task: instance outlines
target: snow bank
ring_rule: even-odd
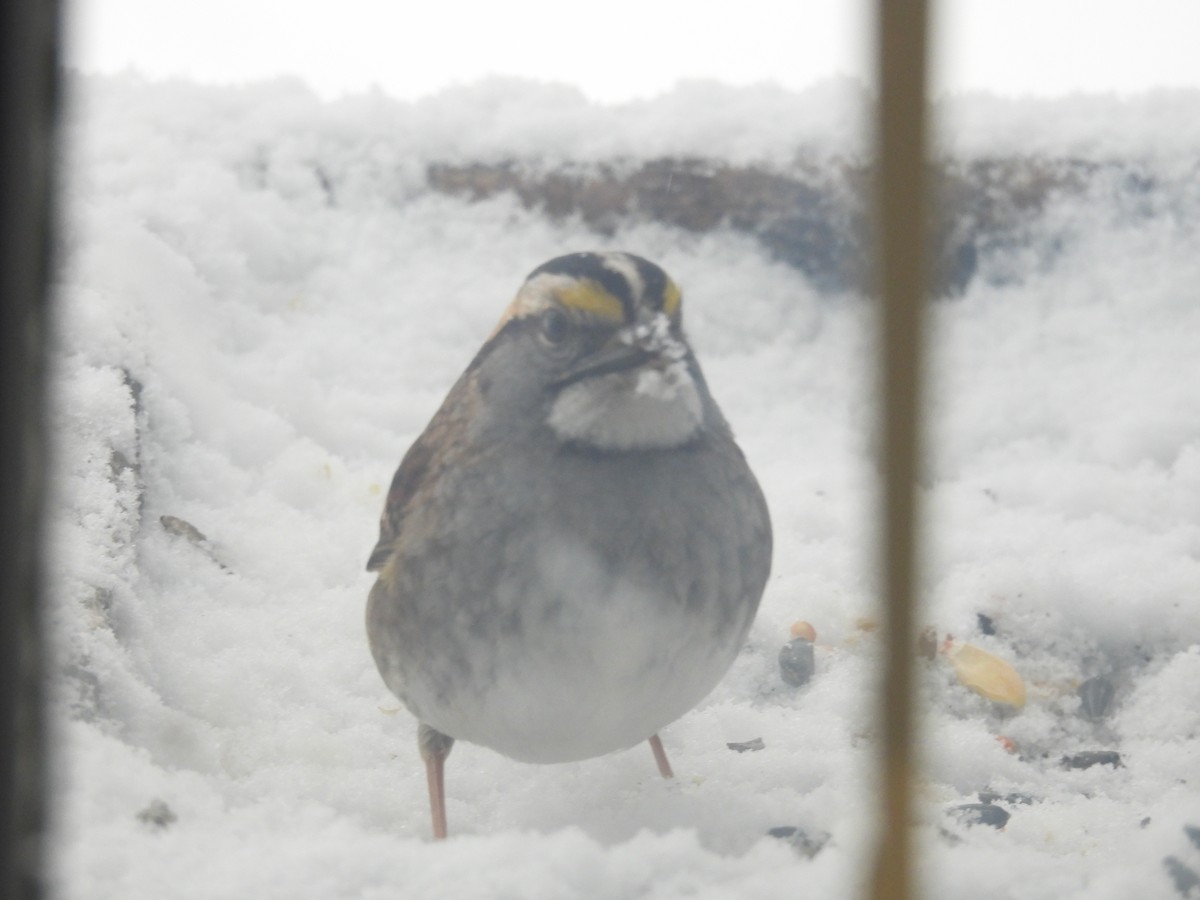
[[[875,803],[873,681],[879,654],[870,549],[875,519],[870,308],[857,296],[825,292],[730,229],[697,234],[642,220],[601,236],[577,219],[551,221],[504,194],[476,203],[428,191],[424,171],[431,162],[537,157],[547,166],[669,155],[784,163],[801,147],[833,155],[861,152],[863,93],[839,82],[803,94],[692,84],[654,102],[592,107],[571,90],[495,80],[408,105],[373,94],[325,104],[290,82],[226,89],[118,78],[76,80],[71,86],[55,373],[56,495],[51,513],[52,625],[57,647],[54,887],[62,897],[850,896],[866,877]],[[1013,663],[1030,690],[1026,708],[1009,712],[964,689],[941,659],[927,665],[921,870],[931,897],[1171,897],[1163,856],[1200,868],[1180,829],[1200,808],[1200,406],[1195,187],[1160,191],[1141,209],[1099,189],[1057,199],[1040,212],[1029,245],[1004,251],[1006,278],[980,279],[933,313],[926,622]],[[363,571],[390,473],[529,270],[551,256],[590,247],[623,247],[659,261],[685,288],[686,322],[710,380],[767,492],[778,536],[774,574],[747,649],[710,698],[663,734],[679,779],[663,784],[644,749],[566,766],[527,766],[460,744],[447,764],[451,842],[432,847],[414,724],[377,678],[361,623],[370,577]],[[1013,104],[973,97],[950,104],[942,140],[962,157],[1038,152],[1134,162],[1182,187],[1199,148],[1195,93],[1113,101],[1091,98]],[[817,675],[799,690],[782,683],[775,657],[798,618],[815,623]],[[1005,829],[969,828],[945,812],[990,789],[1012,816]],[[1079,683],[1096,675],[1110,680],[1116,697],[1097,722],[1080,716]],[[830,839],[811,859],[765,832],[781,825]],[[1064,769],[1061,758],[1086,750],[1117,750],[1124,766]],[[757,737],[764,750],[735,754],[725,744]]]

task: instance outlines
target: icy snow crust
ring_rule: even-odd
[[[876,509],[871,430],[872,324],[861,297],[823,295],[744,237],[631,224],[605,239],[572,222],[554,224],[504,198],[473,204],[428,193],[421,173],[430,160],[518,158],[549,166],[677,153],[784,164],[800,146],[834,155],[861,152],[862,94],[840,83],[801,94],[692,84],[654,102],[594,108],[570,90],[494,81],[408,105],[369,95],[324,105],[292,83],[227,90],[121,78],[71,83],[55,376],[56,490],[50,525],[55,738],[53,888],[65,898],[589,897],[848,897],[864,883],[872,834],[876,633],[870,550]],[[1200,95],[1180,92],[1122,101],[1078,97],[1053,103],[966,97],[946,105],[941,138],[958,155],[1042,153],[1135,161],[1160,184],[1135,211],[1104,192],[1049,204],[1043,216],[1058,246],[1050,266],[1010,260],[1020,278],[1001,286],[978,283],[933,313],[930,461],[922,492],[929,528],[924,621],[1012,662],[1029,686],[1028,707],[1008,714],[959,685],[942,662],[921,670],[927,703],[920,873],[930,897],[1169,898],[1164,855],[1199,864],[1179,828],[1200,818],[1200,242],[1197,238]],[[372,576],[363,571],[391,472],[530,269],[564,251],[625,248],[660,262],[684,288],[688,333],[771,503],[776,533],[775,570],[747,647],[714,693],[662,734],[679,779],[662,782],[645,747],[579,763],[533,767],[460,743],[447,764],[451,842],[432,846],[414,723],[385,689],[366,650],[362,612]],[[790,623],[802,617],[817,627],[816,676],[804,689],[786,688],[775,665]],[[963,827],[945,814],[985,789],[1029,795],[1003,830]],[[1078,683],[1099,673],[1117,685],[1111,713],[1097,724],[1079,716]],[[764,832],[784,824],[832,838],[811,861]],[[1119,749],[1125,767],[1064,771],[1060,756],[1088,749]],[[162,514],[189,521],[208,537],[201,545],[159,527]],[[734,754],[724,744],[758,737],[766,749]],[[177,819],[138,818],[157,798]]]

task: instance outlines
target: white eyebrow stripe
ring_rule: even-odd
[[[640,307],[643,299],[645,287],[641,274],[636,264],[626,254],[617,252],[600,253],[605,268],[622,276],[629,285],[634,307]]]

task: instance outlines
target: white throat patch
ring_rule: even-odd
[[[579,381],[564,388],[552,406],[547,422],[559,438],[607,450],[657,449],[680,446],[696,435],[702,423],[703,411],[699,393],[684,361],[676,360],[661,368],[648,366]]]

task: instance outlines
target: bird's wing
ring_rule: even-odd
[[[433,418],[405,455],[391,482],[380,522],[380,536],[366,564],[367,571],[378,571],[384,567],[394,550],[408,511],[427,493],[436,490],[436,484],[444,470],[454,467],[469,451],[467,445],[469,423],[473,420],[480,398],[478,384],[469,370],[454,386]]]

